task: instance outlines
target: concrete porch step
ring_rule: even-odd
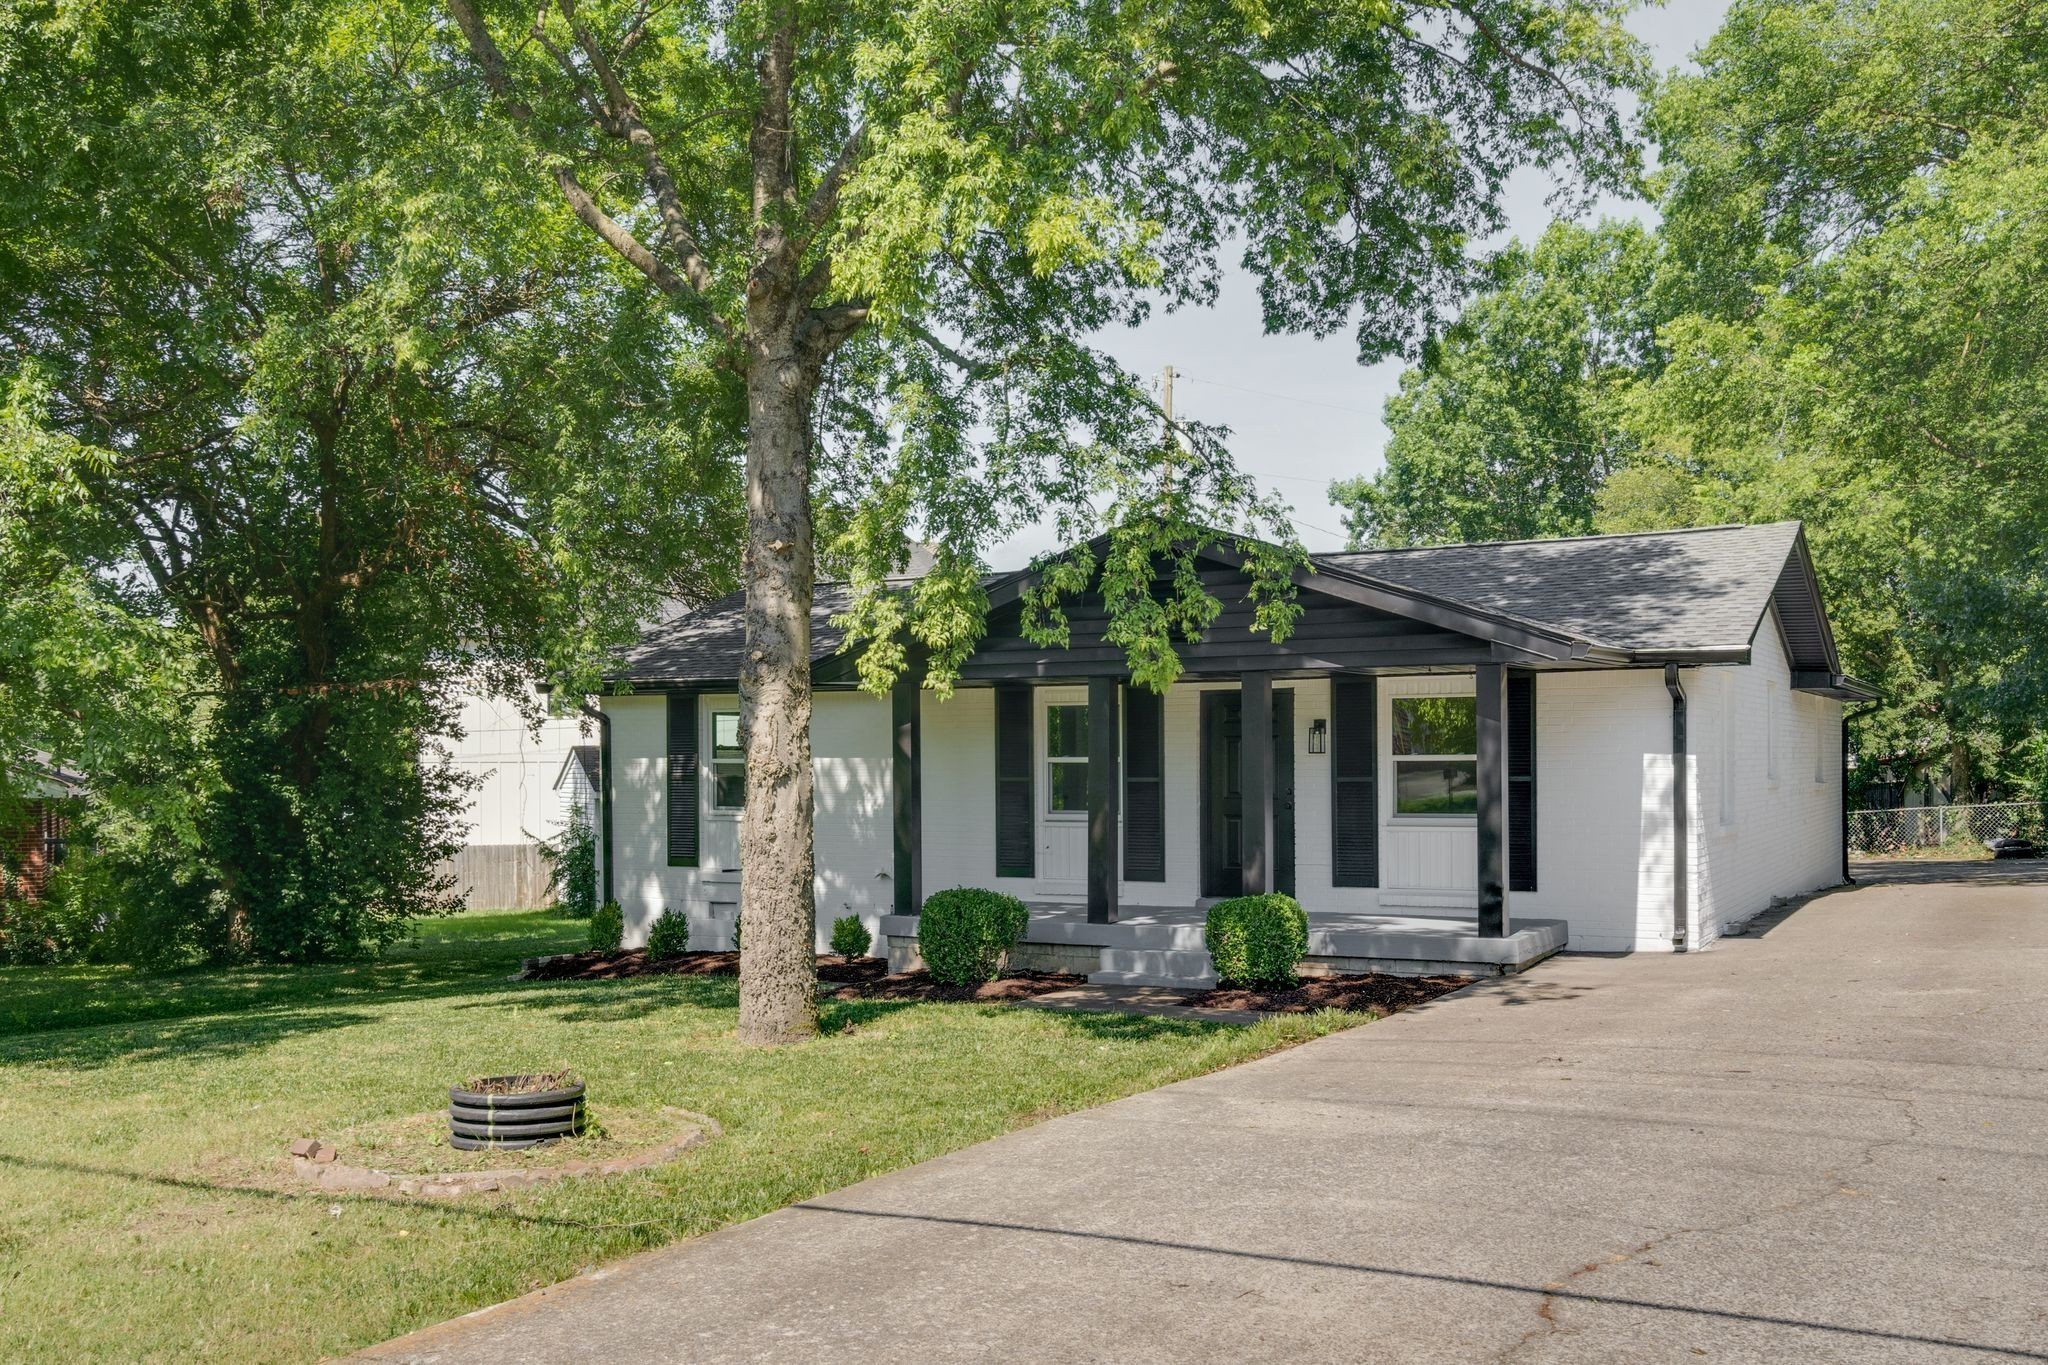
[[[1206,951],[1105,947],[1101,953],[1102,968],[1088,977],[1092,984],[1148,985],[1196,988],[1212,986],[1216,980],[1210,955]]]

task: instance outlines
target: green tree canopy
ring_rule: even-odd
[[[311,3],[73,6],[27,0],[0,9],[6,133],[0,140],[0,372],[13,414],[0,449],[0,498],[12,527],[75,593],[186,635],[200,667],[189,696],[217,784],[201,820],[194,914],[219,913],[242,948],[283,957],[321,956],[379,942],[446,899],[432,866],[452,845],[459,789],[425,746],[452,731],[452,694],[471,681],[515,691],[543,659],[565,668],[619,637],[660,594],[703,595],[731,580],[733,385],[661,343],[673,322],[584,249],[578,226],[552,197],[516,196],[478,165],[508,154],[466,85],[438,80],[427,36],[385,11]],[[99,649],[84,614],[71,647]],[[463,120],[484,133],[451,142],[446,129]]]
[[[1848,667],[1886,689],[1886,704],[1860,724],[1866,775],[1882,760],[1896,772],[1938,776],[1958,797],[2040,783],[2048,660],[2048,212],[2048,16],[2024,2],[1737,3],[1691,73],[1666,82],[1648,108],[1662,158],[1661,220],[1629,302],[1615,303],[1615,276],[1597,257],[1557,277],[1558,314],[1634,318],[1655,340],[1615,369],[1543,389],[1545,408],[1592,414],[1581,448],[1528,441],[1515,457],[1560,479],[1582,477],[1582,447],[1614,451],[1592,523],[1611,530],[1795,517],[1807,522]],[[1519,416],[1527,352],[1552,345],[1557,329],[1520,305],[1533,275],[1509,253],[1510,283],[1472,305],[1473,332],[1508,318],[1507,335],[1481,349],[1455,340],[1407,380],[1388,413],[1395,430],[1387,474],[1354,490],[1356,532],[1438,540],[1465,534],[1457,504],[1423,488],[1416,471],[1458,464],[1469,440],[1409,393],[1485,394]],[[1536,534],[1588,529],[1583,520],[1557,518]],[[1371,500],[1397,497],[1398,522]]]
[[[1390,546],[1578,534],[1592,530],[1600,488],[1630,447],[1617,418],[1616,397],[1661,361],[1656,339],[1658,247],[1654,234],[1637,224],[1610,222],[1591,229],[1560,223],[1547,230],[1532,249],[1514,243],[1492,261],[1487,287],[1443,334],[1430,338],[1385,411],[1392,436],[1379,475],[1336,482],[1330,494],[1343,508],[1353,544]]]

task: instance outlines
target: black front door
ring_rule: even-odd
[[[1233,691],[1209,691],[1201,695],[1201,827],[1202,895],[1220,897],[1236,896],[1243,893],[1242,849],[1245,812],[1241,784],[1242,695]],[[1275,689],[1273,696],[1275,888],[1292,895],[1295,883],[1293,709],[1293,690]]]

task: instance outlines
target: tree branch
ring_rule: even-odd
[[[667,244],[682,263],[684,275],[699,292],[708,295],[713,282],[710,271],[684,215],[680,194],[655,140],[615,70],[588,28],[576,19],[574,0],[558,0],[558,7],[569,24],[574,39],[604,91],[612,123],[606,130],[628,142],[642,157],[647,186],[654,197]]]
[[[701,316],[728,341],[734,337],[732,326],[711,307],[703,289],[658,259],[633,233],[606,214],[566,162],[557,160],[551,169],[558,186],[577,218],[598,235],[603,242],[669,296],[694,300],[702,304]],[[488,88],[496,95],[516,124],[531,132],[534,112],[516,93],[508,64],[469,0],[445,0],[448,10],[463,33]]]

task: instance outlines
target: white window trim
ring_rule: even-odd
[[[1812,729],[1814,739],[1814,784],[1824,786],[1827,779],[1827,747],[1829,731],[1825,704],[1815,699],[1807,703],[1815,717]]]
[[[1734,740],[1734,708],[1735,680],[1732,670],[1722,674],[1720,718],[1720,779],[1719,826],[1724,831],[1732,829],[1736,822],[1736,760]]]
[[[1477,753],[1461,754],[1401,754],[1394,751],[1394,708],[1403,700],[1450,698],[1469,698],[1474,700],[1476,729],[1476,691],[1404,691],[1389,693],[1386,725],[1388,821],[1404,826],[1472,827],[1476,824],[1477,814],[1404,812],[1399,811],[1399,767],[1405,762],[1471,761],[1477,769]]]
[[[700,743],[702,785],[704,793],[702,808],[708,818],[737,822],[742,817],[744,806],[732,807],[719,805],[717,797],[716,719],[720,714],[740,715],[737,703],[730,705],[719,704],[706,706]]]
[[[1775,788],[1780,781],[1779,760],[1779,746],[1777,736],[1780,708],[1778,683],[1774,680],[1767,680],[1765,698],[1765,763],[1767,784]]]
[[[1052,804],[1054,787],[1053,770],[1056,765],[1087,767],[1089,761],[1086,755],[1075,757],[1055,757],[1050,754],[1051,729],[1050,714],[1053,709],[1063,707],[1077,707],[1085,713],[1088,707],[1082,702],[1047,699],[1040,704],[1039,731],[1040,762],[1043,780],[1041,784],[1047,803],[1041,813],[1045,820],[1058,823],[1086,822],[1090,813],[1086,810],[1054,810]]]

